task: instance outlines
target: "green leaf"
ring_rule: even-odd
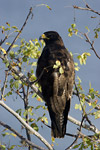
[[[89,33],[90,31],[90,30],[87,26],[85,27],[88,31]]]
[[[63,74],[64,72],[63,68],[61,66],[59,69],[60,74]]]
[[[72,28],[69,28],[68,31],[70,34],[72,32]]]
[[[26,109],[23,114],[23,115],[25,118],[27,114],[28,116],[28,111]]]
[[[53,66],[54,70],[55,69],[59,67],[56,65]]]
[[[39,105],[34,109],[38,109],[42,107],[43,106]]]
[[[91,54],[87,52],[84,52],[86,53],[82,53],[88,56],[91,56]]]
[[[16,44],[15,44],[11,47],[13,48],[20,47]]]
[[[79,68],[78,66],[74,68],[76,69],[74,70],[79,71],[80,67]]]
[[[58,59],[56,62],[57,67],[58,66],[62,65],[61,64],[61,63]]]
[[[57,59],[56,64],[54,64],[53,68],[55,68],[56,69],[57,67],[58,69],[61,64],[62,63],[58,60]]]
[[[41,118],[48,124],[48,121],[47,117],[46,118],[45,116]]]
[[[76,27],[76,24],[71,24],[71,27],[74,28]]]
[[[9,134],[15,137],[18,136],[16,134],[12,133]]]
[[[23,62],[26,62],[27,61],[27,57],[23,57]]]
[[[22,109],[19,109],[15,112],[18,113],[21,117],[22,111]]]
[[[95,113],[95,119],[96,119],[100,118],[100,110],[96,112]]]
[[[74,32],[71,32],[67,35],[70,37],[72,37],[73,33]]]
[[[31,126],[33,129],[34,127],[34,130],[38,131],[39,129],[36,123],[32,123]]]
[[[79,109],[81,112],[82,108],[80,104],[79,104],[75,104],[75,109]]]
[[[98,33],[96,31],[95,34],[94,38],[98,39],[96,38],[98,38]]]
[[[55,143],[55,138],[53,137],[51,137],[52,142]]]
[[[6,135],[10,135],[10,133],[6,132],[3,134],[1,135],[5,137]]]
[[[6,146],[4,145],[0,145],[0,149],[2,150],[6,150]]]
[[[12,26],[12,28],[17,30],[18,28],[16,26]]]
[[[78,32],[78,30],[77,29],[73,29],[75,34],[76,36]]]
[[[36,119],[31,118],[30,117],[29,122],[32,122]]]
[[[73,149],[75,149],[79,147],[81,143],[79,144],[74,146]]]
[[[15,88],[18,89],[20,84],[22,84],[22,81],[20,80],[16,80],[14,83]]]
[[[14,51],[10,51],[9,55],[11,58],[12,60],[15,56]]]
[[[16,146],[17,145],[13,145],[8,149],[10,150],[14,149]]]

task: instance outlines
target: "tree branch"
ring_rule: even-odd
[[[27,16],[23,25],[15,38],[9,47],[6,52],[7,55],[8,53],[11,49],[18,38],[22,32],[22,31],[24,28],[29,18],[29,17],[32,13],[32,7],[31,7]]]
[[[44,139],[41,135],[30,126],[18,115],[20,114],[18,114],[12,109],[8,106],[2,101],[0,99],[0,105],[3,107],[8,111],[19,120],[19,122],[33,134],[41,140],[39,141],[41,141],[47,146],[49,150],[53,150],[52,146]]]
[[[29,84],[27,87],[27,91],[25,93],[25,89],[23,85],[22,87],[23,91],[24,103],[24,107],[26,112],[28,105],[29,89]],[[29,141],[31,141],[31,138],[29,130],[26,128],[26,134]],[[25,119],[26,117],[26,123],[29,124],[29,114],[26,114]],[[31,150],[31,149],[30,145],[28,149]]]
[[[0,121],[0,125],[2,125],[4,127],[8,129],[15,134],[23,141],[29,145],[40,150],[47,150],[39,146],[28,140],[24,137],[11,127],[8,125]]]
[[[82,119],[80,126],[80,128],[75,140],[73,142],[68,148],[65,149],[68,150],[72,149],[73,145],[74,146],[78,139],[79,138],[82,127],[83,122],[85,118],[85,116],[83,116]]]
[[[99,58],[100,60],[100,57],[97,53],[94,47],[94,42],[91,42],[87,34],[85,33],[84,32],[85,39],[86,37],[86,42],[88,42],[90,44],[91,48],[94,52],[98,59]]]
[[[0,43],[0,47],[8,38],[8,35],[7,34],[3,40],[1,39]]]
[[[75,6],[77,5],[73,5],[73,8],[83,10],[87,10],[97,14],[98,15],[100,15],[100,13],[94,10],[87,4],[86,3],[86,8]]]
[[[93,125],[88,125],[84,123],[82,125],[83,128],[98,134],[100,131]],[[80,126],[81,122],[70,116],[68,116],[68,120],[73,123],[79,126]]]
[[[5,70],[5,79],[3,87],[1,89],[1,101],[3,99],[4,95],[4,93],[7,81],[8,75],[9,70]]]

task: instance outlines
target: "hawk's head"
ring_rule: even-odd
[[[44,40],[45,44],[48,45],[46,44],[57,43],[61,43],[59,44],[63,43],[62,39],[59,34],[55,31],[46,31],[48,32],[44,32],[40,37],[39,40]]]

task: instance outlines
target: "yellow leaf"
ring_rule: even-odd
[[[10,65],[13,67],[17,66],[17,63],[14,62]]]
[[[6,100],[2,94],[2,97],[5,102]]]
[[[15,137],[17,136],[17,135],[13,133],[10,134]]]
[[[6,50],[0,46],[0,50],[5,54],[6,54]]]
[[[6,100],[3,96],[3,100],[6,101]]]
[[[61,66],[59,69],[60,74],[63,74],[64,72],[63,68]]]
[[[89,103],[88,103],[90,107],[91,105],[90,101]]]
[[[52,142],[55,142],[55,138],[53,137],[51,137]]]
[[[56,62],[57,67],[58,66],[62,65],[61,64],[61,63],[58,59]]]

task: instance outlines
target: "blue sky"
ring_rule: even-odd
[[[88,90],[90,81],[95,90],[100,90],[100,60],[97,58],[92,50],[90,50],[90,45],[83,40],[76,36],[70,37],[68,37],[68,28],[72,25],[70,24],[76,23],[76,28],[83,33],[87,31],[85,27],[87,26],[90,30],[89,36],[91,41],[93,40],[94,34],[93,29],[99,24],[100,18],[95,14],[88,11],[74,10],[72,6],[75,5],[83,7],[85,7],[85,3],[81,0],[27,0],[16,0],[18,1],[10,0],[1,0],[0,5],[0,25],[5,25],[7,21],[8,22],[9,22],[11,26],[16,26],[20,29],[29,11],[30,7],[34,7],[33,11],[34,17],[33,15],[33,19],[30,18],[21,35],[21,38],[25,38],[26,41],[30,41],[28,40],[38,38],[43,32],[53,30],[57,31],[61,36],[63,40],[66,47],[70,52],[71,50],[74,55],[74,60],[77,61],[76,57],[76,53],[81,54],[84,52],[90,52],[92,57],[88,57],[87,64],[88,65],[80,66],[81,67],[80,71],[76,73],[76,77],[78,75],[82,80],[83,89],[84,89],[87,94]],[[16,127],[20,132],[20,129],[18,129],[18,121],[14,118],[13,122],[11,123],[11,120],[12,116],[6,112],[3,108],[0,107],[0,112],[4,112],[2,117],[0,115],[0,120],[6,121],[9,124],[16,126]],[[64,149],[72,142],[72,138],[66,136],[64,139],[56,140],[56,141],[59,145],[58,147],[55,143],[55,149],[59,150]],[[81,119],[81,114],[78,110],[74,110],[75,103],[78,103],[78,100],[74,97],[73,96],[70,114],[71,115],[77,119]],[[86,0],[87,3],[95,10],[100,11],[100,0]],[[12,99],[8,99],[6,103],[14,109],[16,110],[18,107],[24,105],[18,100],[15,107],[15,103]],[[43,129],[40,129],[40,133],[51,143],[50,130],[48,132],[48,129],[44,127]],[[77,133],[77,127],[71,123],[69,121],[67,127],[67,132],[70,133]],[[95,39],[95,48],[98,54],[100,55],[100,42],[98,38],[96,41]],[[52,10],[50,10],[44,6],[41,6],[37,7],[35,6],[40,4],[46,4],[52,8]],[[100,129],[99,125],[98,125],[96,120],[95,119],[96,126]],[[12,41],[14,37],[12,37],[7,41]],[[90,17],[93,16],[97,18],[93,19]],[[3,78],[3,75],[0,75],[1,79]],[[32,99],[30,103],[34,105],[32,101]],[[17,143],[20,141],[16,139]],[[38,142],[36,139],[36,144],[38,144]],[[0,37],[2,37],[1,33],[0,32]],[[75,23],[74,20],[74,16],[75,18]]]

